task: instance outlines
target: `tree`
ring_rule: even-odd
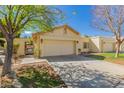
[[[116,47],[116,52],[115,57],[119,57],[120,49],[122,42],[123,44],[124,38],[121,36],[123,36],[124,30],[124,6],[97,6],[93,7],[93,15],[94,13],[93,22],[93,26],[103,31],[107,31],[112,33],[115,37]]]
[[[33,31],[33,27],[37,28],[38,30],[38,27],[40,31],[45,31],[45,30],[49,31],[56,22],[56,20],[61,13],[62,12],[51,6],[21,6],[8,5],[6,6],[0,6],[0,30],[5,38],[7,43],[6,51],[5,55],[5,59],[2,72],[2,76],[6,76],[4,75],[11,73],[12,56],[13,46],[13,42],[14,38],[18,36],[21,32],[25,30],[30,29]],[[34,30],[36,30],[35,28]]]

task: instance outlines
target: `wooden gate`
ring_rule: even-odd
[[[28,55],[33,55],[33,48],[34,50],[33,42],[32,41],[28,42],[30,41],[26,42],[25,43],[25,54]]]

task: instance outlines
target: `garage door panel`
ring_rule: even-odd
[[[45,39],[44,44],[43,50],[44,56],[54,56],[63,55],[67,55],[74,54],[74,41],[69,41],[65,40],[67,41],[61,40],[46,40]]]

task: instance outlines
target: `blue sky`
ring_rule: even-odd
[[[81,35],[97,36],[108,36],[113,35],[109,32],[105,32],[97,29],[91,26],[92,24],[93,15],[92,14],[92,7],[94,6],[82,5],[69,5],[65,6],[58,6],[56,7],[63,11],[66,17],[62,24],[67,24],[76,30],[81,33]]]
[[[94,6],[82,5],[59,5],[61,6],[57,5],[59,6],[54,6],[60,9],[64,14],[65,15],[65,19],[60,23],[59,24],[59,25],[66,24],[67,24],[73,28],[77,31],[81,33],[81,35],[97,36],[108,36],[112,35],[111,33],[107,32],[101,31],[91,26],[92,24],[92,16],[93,18],[92,11],[92,7]]]

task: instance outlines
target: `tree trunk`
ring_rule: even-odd
[[[116,47],[116,51],[115,58],[118,58],[119,56],[120,51],[120,47],[121,43],[119,42],[117,42]]]
[[[4,63],[2,71],[2,76],[6,76],[4,75],[11,73],[12,57],[13,51],[13,38],[8,38],[10,39],[6,39],[7,43],[6,50]]]

